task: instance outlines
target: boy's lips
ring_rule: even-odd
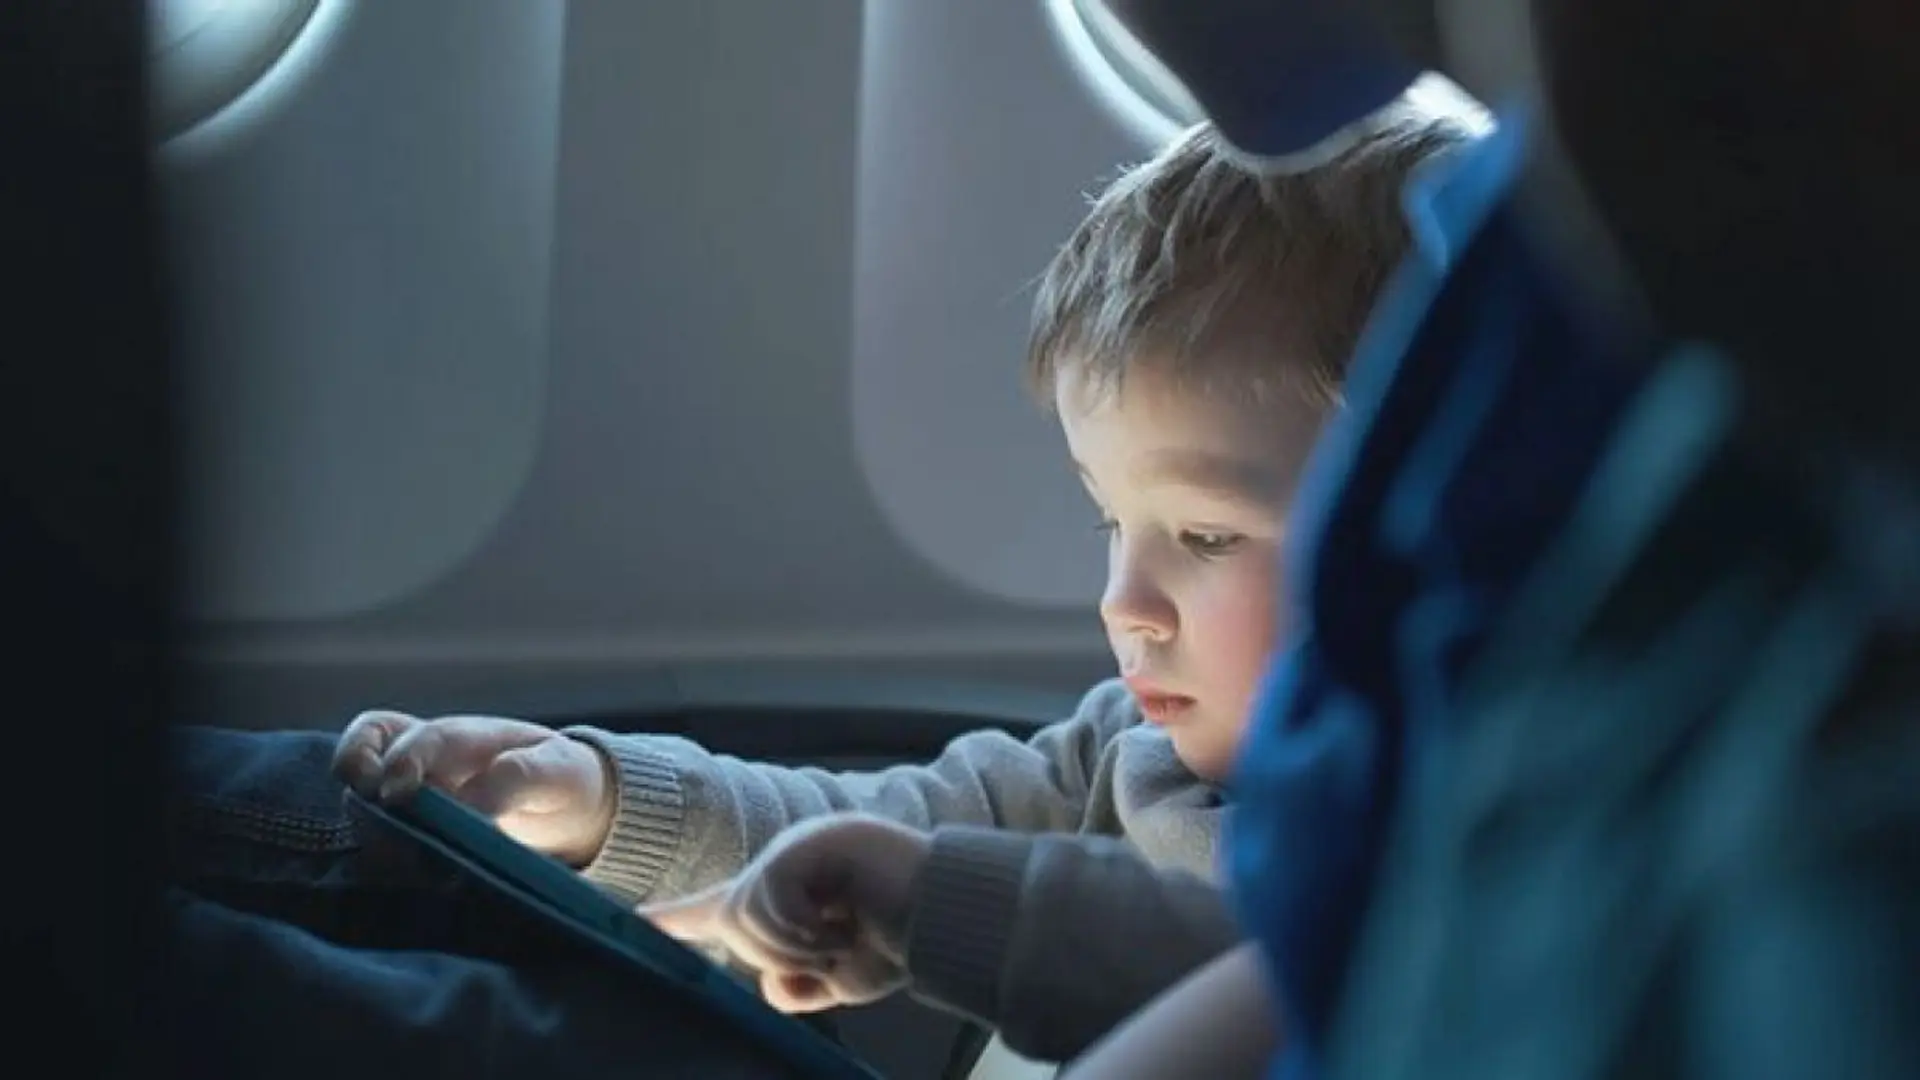
[[[1129,677],[1123,680],[1134,696],[1144,718],[1157,725],[1165,725],[1176,722],[1190,712],[1197,702],[1191,696],[1167,692],[1148,680],[1137,677]]]

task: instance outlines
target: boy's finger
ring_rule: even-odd
[[[552,735],[550,730],[537,725],[491,717],[457,716],[440,718],[411,726],[392,743],[384,758],[379,796],[385,802],[406,796],[423,783],[453,793],[508,749],[533,744]]]
[[[795,1014],[818,1012],[840,1004],[838,996],[825,979],[815,974],[802,972],[779,971],[762,973],[760,978],[761,994],[770,1005],[782,1013]]]
[[[420,721],[408,714],[387,710],[371,710],[360,714],[346,727],[336,745],[332,761],[332,769],[336,777],[361,794],[371,794],[378,786],[383,770],[383,760],[394,742]]]
[[[649,919],[664,932],[691,944],[718,946],[738,962],[764,974],[785,973],[822,975],[831,968],[832,959],[793,949],[786,943],[767,940],[738,916],[737,879],[680,900],[638,907],[637,913]]]
[[[712,943],[723,943],[722,921],[732,882],[724,882],[706,890],[676,900],[638,906],[635,910],[637,914],[647,919],[664,932],[682,941]]]
[[[585,767],[599,768],[599,762],[591,749],[556,735],[529,746],[522,746],[504,751],[458,788],[457,796],[477,811],[496,818],[514,811],[548,814],[581,809],[572,803],[586,795],[596,777],[584,774]]]
[[[738,899],[738,921],[758,937],[786,951],[811,954],[848,950],[855,945],[858,932],[857,917],[848,898],[847,882],[837,866],[790,850],[790,857],[767,863]]]

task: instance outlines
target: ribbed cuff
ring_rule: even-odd
[[[617,804],[610,832],[598,855],[581,871],[589,880],[641,903],[648,900],[664,875],[678,860],[687,809],[678,770],[671,757],[651,748],[645,736],[621,736],[590,727],[569,727],[562,733],[592,746],[613,763],[618,779]]]
[[[928,858],[917,875],[906,947],[906,966],[914,993],[992,1025],[997,1024],[1001,1007],[1002,972],[1016,926],[1032,837],[966,826],[935,829]]]

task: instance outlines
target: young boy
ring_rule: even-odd
[[[1377,292],[1408,243],[1398,196],[1410,169],[1464,137],[1451,122],[1412,117],[1386,124],[1321,169],[1301,176],[1262,178],[1233,163],[1210,128],[1198,128],[1106,189],[1049,267],[1039,289],[1028,375],[1057,416],[1109,540],[1109,577],[1100,608],[1121,676],[1089,691],[1074,715],[1023,743],[991,730],[958,738],[933,763],[854,775],[790,769],[714,756],[683,740],[469,717],[425,721],[385,711],[360,716],[340,739],[335,768],[358,791],[397,798],[422,782],[457,793],[517,836],[650,909],[664,927],[687,936],[717,938],[761,969],[767,998],[792,1011],[874,999],[901,986],[984,1021],[1027,1056],[1059,1061],[1078,1052],[1138,1005],[1231,945],[1238,935],[1213,880],[1224,781],[1273,640],[1279,545],[1292,481],[1326,414],[1337,405],[1344,367]],[[781,890],[826,880],[845,922],[823,924],[817,903],[799,928],[768,923],[795,911]],[[771,861],[802,873],[764,874]]]

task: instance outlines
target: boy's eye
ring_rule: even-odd
[[[1103,517],[1095,525],[1095,532],[1101,535],[1110,537],[1119,531],[1119,523],[1113,519]]]
[[[1243,542],[1244,537],[1234,533],[1195,531],[1190,530],[1180,533],[1180,543],[1192,553],[1205,558],[1217,557],[1231,553],[1235,549]]]

